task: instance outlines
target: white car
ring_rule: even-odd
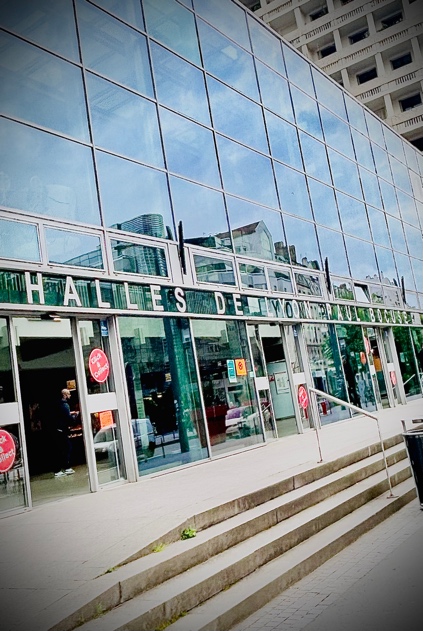
[[[132,419],[132,426],[134,441],[137,453],[141,451],[144,452],[148,450],[151,456],[154,452],[155,446],[155,438],[153,426],[147,417],[142,419]],[[94,448],[96,456],[101,457],[102,455],[106,456],[115,453],[118,444],[117,437],[116,425],[114,424],[100,429],[94,437]]]

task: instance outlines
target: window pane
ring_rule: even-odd
[[[314,80],[314,84],[318,101],[337,115],[346,121],[347,117],[344,101],[343,90],[319,71],[312,67],[312,75]]]
[[[265,116],[272,156],[277,159],[301,170],[303,167],[299,146],[298,137],[296,128],[283,120],[267,111],[265,111]]]
[[[271,291],[293,293],[292,281],[291,274],[287,271],[280,271],[273,268],[267,268],[270,286]]]
[[[320,106],[320,110],[326,143],[336,149],[343,154],[352,159],[355,159],[351,137],[350,126],[324,108]]]
[[[77,3],[77,10],[83,60],[88,67],[124,85],[149,96],[153,96],[151,73],[145,37],[102,11],[80,0]],[[131,64],[127,63],[130,58]]]
[[[414,199],[410,196],[397,189],[397,197],[401,216],[403,220],[417,227],[419,224],[416,206]]]
[[[94,139],[97,146],[160,167],[164,165],[159,132],[156,106],[151,102],[95,76],[88,73],[87,81]]]
[[[405,233],[409,251],[412,256],[423,260],[423,239],[422,232],[416,228],[412,227],[407,224],[404,224]]]
[[[395,133],[385,125],[383,127],[384,138],[385,136],[386,147],[389,152],[403,163],[405,162],[404,144],[401,138]]]
[[[410,194],[413,193],[412,189],[409,175],[407,167],[403,164],[391,156],[390,155],[389,159],[391,166],[393,177],[393,181],[396,186],[401,189]]]
[[[318,276],[313,276],[306,274],[298,273],[294,273],[295,280],[298,294],[303,295],[308,295],[321,296],[322,292],[320,284],[320,280]]]
[[[379,268],[381,282],[384,284],[391,284],[398,285],[397,273],[396,270],[393,257],[392,250],[380,247],[381,246],[375,245],[376,256]]]
[[[139,0],[126,0],[123,2],[120,0],[92,0],[92,2],[119,17],[130,24],[144,31],[144,22],[142,17],[141,8]]]
[[[147,275],[166,277],[168,276],[165,253],[162,248],[151,247],[124,241],[111,240],[111,244],[114,268],[116,271]]]
[[[248,15],[248,23],[252,44],[253,51],[256,56],[283,76],[286,76],[285,70],[285,66],[282,54],[281,44],[279,38],[272,33],[256,19]]]
[[[373,208],[368,206],[367,210],[370,222],[371,229],[372,231],[373,241],[378,244],[387,247],[391,247],[385,214]]]
[[[72,0],[55,0],[52,4],[51,0],[39,0],[35,3],[27,0],[4,0],[1,4],[1,21],[3,26],[30,40],[62,55],[74,61],[79,61],[78,47],[73,9]]]
[[[378,181],[377,177],[373,174],[359,167],[360,177],[364,194],[364,198],[366,202],[378,208],[382,208],[382,202],[380,193],[378,185]]]
[[[140,234],[166,239],[167,227],[173,230],[173,221],[171,213],[169,195],[166,177],[164,173],[97,151],[96,155],[102,208],[106,226]]]
[[[173,0],[144,0],[143,3],[148,32],[152,36],[157,39],[182,56],[199,65],[200,63],[200,58],[193,14]]]
[[[172,176],[170,182],[176,226],[181,221],[183,222],[184,238],[186,242],[206,247],[227,250],[232,250],[228,224],[225,212],[222,193],[186,181]]]
[[[343,191],[360,199],[362,198],[362,194],[356,165],[354,162],[350,161],[334,151],[330,149],[328,151],[332,174],[335,187]]]
[[[365,111],[365,116],[367,124],[368,132],[370,139],[377,143],[383,148],[385,148],[385,142],[383,134],[382,125],[379,119],[374,115],[367,111]]]
[[[350,274],[348,266],[344,241],[341,233],[330,230],[317,226],[318,238],[323,261],[327,256],[329,264],[330,273],[348,277]]]
[[[218,150],[225,189],[229,192],[275,208],[278,206],[275,186],[270,159],[225,138],[217,135]],[[261,186],[256,186],[259,181]]]
[[[313,136],[323,141],[323,136],[318,109],[316,101],[306,95],[295,87],[291,86],[291,91],[294,107],[296,121],[299,127],[305,131],[309,132]]]
[[[241,280],[241,284],[243,288],[248,288],[262,290],[267,290],[267,283],[265,274],[264,267],[262,267],[250,264],[239,263],[239,267]]]
[[[416,289],[414,279],[411,268],[410,258],[406,255],[395,252],[394,254],[397,267],[398,271],[399,278],[404,277],[405,286],[407,291],[415,291]]]
[[[220,179],[218,171],[215,146],[212,132],[190,121],[167,110],[160,108],[160,117],[168,166],[169,170],[184,175],[189,178],[215,186],[220,187]]]
[[[205,69],[212,74],[216,75],[221,80],[242,93],[256,100],[259,100],[257,82],[252,55],[248,53],[201,20],[198,21],[199,34]]]
[[[249,35],[248,35],[245,11],[233,3],[226,0],[194,0],[194,8],[198,14],[223,33],[238,43],[246,49],[250,51]]]
[[[352,125],[361,132],[367,136],[367,129],[366,122],[364,114],[364,108],[359,105],[359,104],[346,94],[344,96],[348,115],[348,119],[351,125]]]
[[[391,236],[391,240],[394,249],[402,252],[407,253],[407,249],[403,230],[402,223],[398,220],[390,216],[387,217],[389,231]]]
[[[375,144],[371,143],[373,153],[376,167],[377,174],[389,182],[392,182],[392,176],[389,162],[387,153]]]
[[[39,247],[39,239],[36,225],[2,219],[0,219],[0,257],[5,259],[18,260],[33,261],[37,262],[41,261]]]
[[[395,192],[395,188],[390,184],[383,180],[379,179],[379,184],[381,192],[383,203],[384,208],[386,212],[399,218],[399,211],[398,204]]]
[[[284,221],[287,238],[288,247],[292,263],[315,269],[321,269],[320,257],[314,224],[292,217],[284,216]]]
[[[306,184],[306,179],[303,174],[293,170],[278,163],[274,163],[275,171],[281,206],[283,211],[306,218],[312,219],[310,202]]]
[[[333,189],[310,178],[307,178],[309,187],[312,205],[316,222],[334,229],[341,230],[339,218]]]
[[[202,256],[194,255],[194,262],[197,280],[200,282],[214,283],[228,285],[236,285],[233,262],[226,259],[221,259]]]
[[[283,46],[283,50],[288,79],[310,95],[314,96],[315,94],[311,74],[311,66],[304,58],[287,46]]]
[[[96,236],[77,232],[45,228],[48,258],[49,263],[53,263],[92,268],[104,269],[100,242],[100,238]]]
[[[423,266],[421,261],[414,258],[410,259],[416,285],[418,291],[423,293]],[[423,308],[423,303],[421,304],[422,308]]]
[[[345,238],[352,277],[361,280],[367,280],[379,277],[373,246],[372,244],[347,236]]]
[[[157,44],[151,41],[151,47],[158,98],[159,102],[187,116],[207,125],[210,125],[210,117],[203,73],[193,66]]]
[[[325,145],[304,132],[300,131],[299,134],[301,145],[303,158],[306,172],[311,175],[329,184],[332,183],[331,178]]]
[[[344,194],[337,192],[336,196],[340,213],[342,226],[344,231],[350,234],[366,239],[370,241],[371,239],[366,212],[364,204]]]
[[[375,168],[370,142],[366,137],[352,129],[351,131],[357,160],[358,163],[364,166],[368,169],[374,172]]]
[[[288,82],[283,78],[258,61],[256,61],[257,72],[259,78],[261,98],[264,106],[288,121],[294,122],[294,116],[292,108],[291,99]]]
[[[56,57],[1,31],[0,36],[0,98],[3,113],[13,117],[24,119],[86,141],[89,140],[86,109],[81,70],[70,64]]]
[[[0,169],[10,181],[10,186],[4,197],[3,204],[29,212],[99,225],[100,220],[98,208],[91,150],[75,143],[29,127],[3,119],[0,123],[0,145],[3,149],[0,155]]]

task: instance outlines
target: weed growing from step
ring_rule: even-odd
[[[181,539],[184,540],[192,538],[196,536],[197,532],[195,528],[189,527],[190,528],[185,528],[181,533]]]
[[[176,614],[170,619],[163,622],[157,627],[156,627],[154,631],[163,631],[172,624],[182,617],[186,616],[187,615],[187,611],[183,611],[177,614]]]
[[[159,543],[153,546],[152,551],[154,553],[160,552],[162,551],[167,547],[165,543],[161,542],[159,542]]]

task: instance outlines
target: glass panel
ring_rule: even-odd
[[[410,258],[412,269],[413,271],[417,289],[419,292],[423,292],[423,266],[421,260],[413,259],[415,258]],[[422,306],[423,309],[423,303],[421,306]]]
[[[285,262],[289,261],[286,250],[282,247],[284,243],[284,237],[280,213],[266,209],[233,197],[226,196],[233,241],[236,253],[250,257],[268,260],[279,260]]]
[[[306,179],[303,174],[275,162],[274,165],[281,206],[282,210],[305,218],[312,218],[310,202],[309,196],[306,184]]]
[[[104,370],[107,361],[108,368],[110,369],[110,354],[108,334],[104,335],[105,332],[99,320],[80,320],[78,324],[80,332],[81,342],[88,394],[96,394],[109,392],[114,390],[111,377],[108,370]],[[100,360],[97,356],[105,354],[106,356],[100,367],[98,363]]]
[[[162,248],[151,247],[130,242],[111,240],[112,253],[114,270],[118,272],[124,272],[147,275],[166,277],[169,275],[167,268],[165,253]]]
[[[413,191],[411,185],[410,178],[407,167],[403,164],[391,156],[389,156],[393,177],[393,183],[399,188],[412,195]]]
[[[347,121],[347,116],[344,102],[343,91],[332,81],[316,69],[312,67],[312,75],[316,92],[316,96],[318,101],[344,120]]]
[[[336,330],[342,358],[343,370],[347,387],[349,402],[367,411],[372,411],[376,409],[376,402],[372,382],[363,336],[362,328],[354,325],[336,325]]]
[[[309,361],[315,388],[346,401],[347,393],[342,367],[342,359],[340,354],[334,325],[322,323],[318,324],[303,324],[304,339],[306,344]],[[318,396],[320,419],[322,425],[335,422],[350,417],[349,409]]]
[[[39,0],[35,3],[27,0],[2,0],[1,5],[1,21],[3,26],[32,41],[75,61],[79,61],[78,47],[72,1],[68,0],[55,0],[53,4],[50,0]]]
[[[371,143],[373,153],[376,167],[377,174],[381,177],[390,182],[392,182],[392,176],[388,158],[388,154],[383,150],[373,143]]]
[[[204,63],[204,68],[209,72],[240,92],[258,101],[259,97],[256,75],[252,56],[205,23],[201,20],[198,20],[198,25],[200,40]]]
[[[419,375],[419,368],[414,351],[409,328],[393,327],[393,331],[394,339],[399,361],[401,374],[405,391],[407,397],[419,394],[421,394],[421,391]]]
[[[363,328],[364,338],[370,370],[372,377],[373,386],[378,407],[389,407],[389,402],[387,390],[379,347],[375,329],[370,327]]]
[[[398,204],[395,192],[395,188],[390,184],[379,178],[379,184],[382,196],[383,201],[383,205],[386,212],[399,218],[399,211]]]
[[[27,491],[25,483],[24,471],[23,454],[20,428],[18,424],[11,424],[13,425],[0,426],[1,437],[3,440],[3,452],[6,445],[7,463],[8,470],[1,474],[0,493],[0,514],[5,511],[16,509],[27,506]],[[6,466],[3,461],[3,467],[5,470]]]
[[[186,242],[215,249],[232,250],[229,230],[222,193],[213,190],[202,186],[196,185],[176,177],[170,177],[170,183],[176,224],[183,221],[184,237]]]
[[[326,149],[324,144],[316,140],[311,136],[300,131],[299,134],[302,152],[306,173],[315,177],[329,184],[332,183]]]
[[[389,230],[391,237],[392,244],[395,249],[401,252],[407,253],[407,249],[404,235],[402,223],[398,220],[390,216],[387,217]]]
[[[393,257],[392,250],[381,247],[377,245],[375,247],[376,252],[376,256],[379,268],[381,282],[384,284],[391,284],[398,285],[397,274]]]
[[[408,291],[415,291],[416,288],[413,275],[411,269],[410,257],[396,252],[394,254],[397,267],[398,271],[398,278],[404,277],[405,286]]]
[[[203,73],[192,65],[186,62],[157,44],[151,41],[151,47],[158,101],[178,112],[205,124],[210,125],[210,116]]]
[[[370,232],[366,212],[365,205],[362,203],[348,196],[338,192],[336,192],[336,196],[340,213],[343,230],[346,232],[365,239],[371,240]]]
[[[382,286],[378,285],[370,285],[369,283],[368,287],[370,294],[371,302],[374,303],[379,304],[383,304],[384,302],[384,291]]]
[[[354,294],[352,286],[350,282],[344,280],[331,278],[333,292],[336,299],[354,301]]]
[[[121,19],[138,28],[144,30],[144,23],[141,11],[141,8],[139,0],[125,0],[125,2],[121,2],[121,0],[92,0],[93,3],[98,5],[108,11],[121,18]]]
[[[381,197],[378,186],[378,180],[376,176],[360,167],[359,168],[360,177],[364,194],[364,198],[366,202],[378,208],[382,208],[382,202]]]
[[[288,247],[292,263],[315,269],[320,269],[321,265],[320,260],[320,255],[318,247],[315,228],[314,224],[284,215],[284,222],[286,231]]]
[[[414,199],[408,195],[397,189],[397,192],[396,190],[400,210],[400,214],[403,220],[417,227],[419,224],[416,206]]]
[[[274,208],[278,207],[276,191],[270,159],[225,138],[217,135],[218,150],[224,185],[226,190],[230,193],[241,196]],[[261,186],[256,186],[259,180]],[[254,173],[254,179],[250,175]]]
[[[250,264],[239,263],[239,267],[241,280],[241,286],[244,288],[249,288],[261,290],[267,290],[267,284],[265,272],[264,267],[262,267]]]
[[[311,73],[311,66],[305,59],[289,47],[283,45],[283,51],[288,77],[290,81],[298,86],[310,95],[315,96]]]
[[[39,238],[36,225],[2,219],[0,217],[0,257],[10,260],[22,260],[40,262]],[[0,173],[0,186],[3,179]]]
[[[420,389],[423,394],[423,329],[419,328],[412,328],[410,330],[413,348],[417,362],[417,366],[419,371],[419,379]]]
[[[197,380],[188,320],[172,318],[164,318],[120,317],[118,321],[123,355],[138,468],[140,476],[207,458],[208,454],[199,388]]]
[[[267,111],[265,111],[265,116],[272,156],[277,159],[299,169],[303,168],[300,150],[299,149],[298,137],[296,128],[293,126]]]
[[[383,129],[384,135],[387,149],[390,153],[403,162],[405,162],[404,148],[403,147],[404,144],[401,138],[385,125],[384,124]]]
[[[153,96],[153,90],[149,60],[145,36],[128,27],[102,11],[85,2],[77,0],[77,11],[83,61],[87,67],[102,74],[119,83],[149,96]],[[131,60],[130,65],[127,60]]]
[[[364,166],[372,171],[375,171],[375,168],[370,142],[366,137],[352,129],[351,131],[355,152],[356,158],[359,164]]]
[[[362,193],[356,164],[353,162],[345,158],[331,149],[328,149],[329,160],[335,187],[357,198],[362,199]]]
[[[351,159],[355,159],[351,136],[350,128],[349,125],[332,114],[327,110],[321,106],[319,106],[326,143]]]
[[[85,141],[89,140],[86,109],[81,70],[70,64],[56,57],[3,32],[0,35],[0,98],[3,113],[12,117],[19,118],[56,130]]]
[[[247,19],[251,38],[253,51],[256,56],[282,75],[286,77],[284,59],[283,61],[281,46],[279,38],[272,33],[256,19],[248,15]]]
[[[378,143],[381,147],[385,148],[385,142],[381,123],[379,119],[374,115],[367,111],[365,111],[365,116],[367,124],[368,132],[369,136],[374,142]]]
[[[367,210],[370,222],[371,229],[372,231],[373,241],[378,244],[387,247],[391,247],[390,241],[385,214],[371,207],[367,207]]]
[[[91,414],[91,424],[98,479],[100,485],[106,484],[125,477],[122,459],[123,450],[119,426],[117,410],[106,410]]]
[[[379,278],[373,245],[369,243],[350,237],[346,236],[345,239],[352,277],[357,279],[364,280],[368,279]]]
[[[338,212],[333,189],[310,178],[307,178],[314,215],[316,222],[335,229],[341,230]]]
[[[164,166],[158,124],[156,107],[153,103],[93,75],[87,74],[87,82],[94,138],[96,145],[158,167]]]
[[[14,380],[12,370],[10,350],[10,344],[8,326],[8,322],[6,318],[0,318],[0,403],[7,403],[16,401],[14,386]]]
[[[226,35],[248,50],[250,50],[249,38],[246,21],[245,11],[233,3],[226,0],[194,0],[194,8],[198,14]]]
[[[227,285],[236,285],[233,262],[231,260],[214,258],[197,255],[194,255],[194,262],[196,275],[198,282],[203,282]]]
[[[263,442],[263,437],[254,385],[251,361],[249,353],[245,324],[237,321],[193,320],[192,324],[197,354],[209,436],[213,455],[217,455]]]
[[[361,132],[367,136],[367,129],[366,122],[364,114],[365,109],[349,96],[346,94],[344,94],[345,101],[348,115],[348,119],[351,125],[352,125]]]
[[[173,230],[173,221],[171,213],[169,194],[166,175],[161,172],[97,151],[96,157],[102,206],[106,226],[135,233],[162,238],[166,238],[166,228]]]
[[[298,294],[305,295],[322,296],[322,291],[320,283],[320,278],[317,276],[313,276],[306,274],[298,273],[294,273],[295,280]]]
[[[285,271],[277,270],[273,268],[267,268],[268,275],[269,279],[270,289],[275,292],[289,293],[293,293],[292,279],[289,271],[287,270]]]
[[[264,106],[288,121],[294,122],[294,119],[288,82],[283,78],[258,61],[256,61],[256,66],[259,79],[261,99]]]
[[[329,262],[330,272],[339,275],[348,276],[350,275],[343,237],[342,233],[329,230],[317,226],[318,238],[323,261],[327,257]]]
[[[173,0],[143,0],[144,9],[148,32],[153,37],[157,39],[182,56],[199,65],[200,65],[200,58],[193,14]]]
[[[213,135],[211,131],[160,107],[160,116],[168,167],[171,171],[182,174],[189,178],[215,186],[220,187],[220,183]]]
[[[404,147],[407,165],[417,173],[419,173],[417,148],[415,149],[409,145],[404,143]]]
[[[46,238],[48,259],[49,263],[53,263],[83,267],[100,269],[104,269],[100,237],[71,231],[60,230],[45,228],[45,234]]]
[[[10,185],[3,197],[3,203],[8,206],[39,214],[94,224],[100,224],[91,149],[75,143],[29,127],[3,119],[0,123],[0,144],[3,148],[0,158],[0,172],[5,173]]]
[[[312,99],[296,88],[291,85],[291,92],[293,103],[296,121],[299,127],[316,138],[323,140],[323,135],[317,103]]]

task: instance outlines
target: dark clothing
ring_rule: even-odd
[[[66,400],[62,399],[59,404],[57,412],[55,438],[55,472],[70,468],[70,460],[72,448],[72,443],[69,437],[69,429],[74,422],[74,419],[70,411],[70,407]]]
[[[70,411],[70,407],[66,400],[62,399],[59,404],[59,407],[57,415],[56,424],[57,422],[56,428],[66,433],[67,434],[69,430],[69,427],[73,425],[74,421],[73,417]]]

